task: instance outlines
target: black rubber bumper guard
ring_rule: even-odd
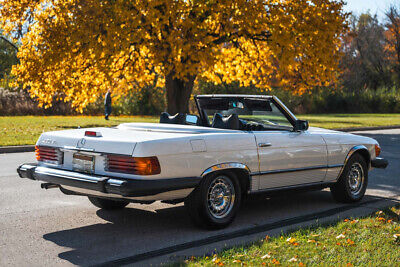
[[[195,188],[202,178],[200,177],[169,178],[167,179],[127,179],[112,177],[107,177],[76,172],[40,166],[33,164],[24,164],[17,168],[17,171],[20,177],[47,182],[52,184],[69,186],[91,190],[100,192],[120,195],[126,197],[147,196],[180,189]]]
[[[377,157],[376,159],[375,157],[375,159],[371,161],[371,166],[375,168],[386,168],[388,165],[388,161],[386,159]]]

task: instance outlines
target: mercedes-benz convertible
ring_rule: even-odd
[[[385,168],[389,163],[379,156],[381,149],[377,141],[367,137],[313,127],[309,127],[307,121],[299,120],[276,96],[242,95],[199,95],[194,97],[199,115],[161,113],[160,123],[124,123],[112,128],[97,128],[75,129],[43,133],[36,144],[36,164],[22,164],[18,169],[19,177],[42,181],[42,188],[58,187],[64,194],[87,196],[96,207],[110,210],[123,208],[131,202],[146,203],[161,201],[173,204],[183,202],[195,223],[206,228],[223,228],[233,221],[244,195],[304,189],[315,190],[330,188],[334,199],[341,202],[355,202],[363,199],[368,183],[368,171],[372,168]]]

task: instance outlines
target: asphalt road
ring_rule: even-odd
[[[182,205],[170,205],[157,202],[150,205],[131,204],[124,210],[112,212],[97,209],[84,197],[63,195],[58,189],[45,190],[40,188],[40,183],[17,177],[16,169],[20,163],[35,162],[33,153],[0,154],[0,243],[0,266],[28,266],[59,265],[130,264],[146,265],[181,259],[194,254],[212,253],[213,249],[217,249],[258,239],[267,234],[277,234],[292,227],[305,226],[318,222],[334,220],[344,216],[357,216],[394,203],[400,194],[400,130],[384,130],[359,133],[378,139],[383,149],[382,156],[388,159],[390,164],[386,170],[377,169],[370,172],[369,190],[361,205],[347,205],[335,203],[331,197],[329,191],[311,192],[293,195],[249,200],[242,207],[235,221],[229,228],[216,231],[207,231],[198,229],[192,225]]]

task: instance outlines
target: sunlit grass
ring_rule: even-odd
[[[294,232],[275,237],[266,237],[261,241],[248,246],[241,246],[226,250],[214,255],[197,258],[193,257],[181,263],[193,266],[265,266],[277,265],[288,266],[400,266],[400,207],[383,210],[365,218],[350,218],[330,226],[299,230]]]
[[[300,119],[309,120],[311,126],[326,128],[330,129],[339,128],[362,127],[381,126],[396,125],[400,125],[400,114],[314,114],[310,115],[298,115],[297,117]]]
[[[146,116],[128,116],[110,117],[110,120],[106,121],[103,116],[5,116],[0,118],[0,145],[4,146],[11,145],[21,145],[34,144],[40,135],[42,133],[47,131],[62,130],[80,127],[82,128],[87,127],[92,127],[115,126],[121,123],[128,122],[158,122],[158,117]]]

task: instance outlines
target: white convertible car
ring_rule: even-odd
[[[266,192],[305,189],[315,190],[329,187],[335,200],[343,202],[353,202],[361,200],[367,188],[368,172],[372,167],[385,168],[389,162],[378,157],[381,150],[376,140],[356,135],[335,131],[309,127],[307,121],[298,120],[276,96],[236,95],[197,95],[195,99],[199,115],[177,114],[173,116],[163,112],[159,123],[125,123],[113,128],[95,128],[66,130],[42,133],[36,145],[37,164],[22,164],[18,169],[19,176],[44,182],[42,188],[58,187],[65,195],[86,195],[95,206],[105,209],[119,209],[131,202],[148,203],[159,201],[174,203],[184,202],[195,223],[208,228],[220,228],[232,223],[244,195]]]

